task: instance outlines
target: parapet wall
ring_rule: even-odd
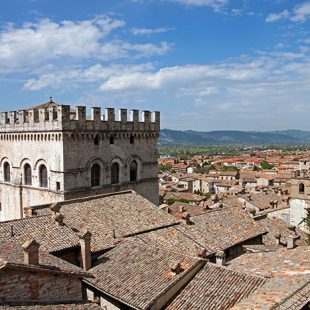
[[[122,131],[159,132],[160,128],[160,112],[141,111],[141,121],[139,118],[140,114],[138,110],[131,110],[129,121],[127,115],[127,109],[122,109],[118,110],[118,116],[116,119],[114,108],[106,108],[103,116],[101,112],[101,108],[97,107],[91,108],[91,114],[90,118],[86,117],[86,106],[79,106],[73,109],[68,105],[61,105],[54,107],[16,111],[4,112],[0,113],[0,132],[17,132],[48,131],[109,131]]]

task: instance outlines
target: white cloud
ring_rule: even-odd
[[[170,31],[172,29],[168,28],[161,27],[159,28],[133,28],[130,30],[132,34],[137,35],[148,35],[162,33]]]
[[[111,77],[101,85],[101,90],[106,91],[116,91],[130,89],[159,89],[172,86],[170,85],[178,85],[178,87],[183,87],[190,83],[201,80],[209,80],[211,79],[215,81],[220,80],[241,81],[253,78],[257,78],[266,73],[259,63],[260,61],[250,62],[245,64],[233,63],[226,63],[217,66],[201,65],[189,65],[163,68],[155,72],[132,72],[128,74],[118,74]]]
[[[19,28],[13,25],[8,25],[7,28],[0,32],[0,68],[4,71],[12,71],[25,70],[42,64],[51,61],[82,59],[96,59],[106,61],[121,58],[130,57],[134,58],[165,54],[171,49],[172,45],[166,42],[162,42],[159,44],[146,43],[142,44],[134,44],[121,40],[109,39],[108,35],[114,30],[126,25],[124,21],[106,16],[100,16],[94,19],[74,22],[72,21],[63,21],[58,23],[47,19],[34,23],[25,23]]]
[[[105,80],[111,77],[111,76],[115,76],[118,72],[122,72],[124,74],[130,74],[133,72],[138,72],[152,70],[154,66],[150,63],[144,63],[146,64],[132,65],[113,65],[106,67],[101,66],[103,65],[97,64],[85,69],[70,69],[63,70],[51,67],[49,68],[44,67],[38,71],[38,78],[32,78],[27,80],[24,84],[24,89],[31,90],[38,90],[50,87],[51,88],[60,88],[64,86],[64,84],[85,83],[91,82],[92,83]],[[48,70],[50,73],[43,73]]]
[[[133,44],[121,41],[122,40],[115,40],[104,44],[100,47],[100,51],[98,51],[98,59],[109,61],[107,60],[113,60],[122,58],[126,58],[130,56],[134,58],[138,58],[159,55],[163,55],[169,52],[172,48],[172,44],[166,42],[162,42],[158,45],[150,43],[140,44]]]
[[[124,26],[124,22],[120,20],[114,20],[106,16],[102,16],[92,20],[88,20],[76,22],[68,21],[64,21],[59,23],[53,22],[47,19],[39,21],[38,23],[25,23],[22,27],[18,28],[11,25],[6,29],[0,33],[0,66],[5,68],[10,67],[14,68],[23,67],[40,63],[50,59],[56,59],[60,57],[65,57],[82,58],[89,57],[97,53],[100,48],[100,39],[106,36],[114,29]]]
[[[293,9],[293,14],[291,18],[291,21],[298,22],[303,22],[307,20],[310,16],[310,2],[305,2],[297,6]]]
[[[281,19],[285,19],[289,17],[290,14],[288,10],[286,10],[282,11],[283,12],[277,14],[273,13],[268,15],[266,19],[266,22],[273,22]]]
[[[164,1],[175,2],[183,5],[190,6],[207,6],[212,8],[216,10],[218,10],[228,3],[230,1],[228,0],[162,0]]]
[[[292,13],[287,10],[285,10],[280,13],[273,13],[268,15],[266,19],[266,22],[272,22],[277,21],[281,19],[288,19],[293,22],[305,22],[310,16],[310,2],[308,1],[301,4],[297,5],[293,8]]]
[[[308,101],[310,90],[310,62],[307,54],[297,53],[280,52],[258,53],[255,57],[243,56],[239,58],[212,65],[187,65],[157,68],[157,64],[149,63],[137,65],[113,65],[105,66],[99,64],[84,68],[60,69],[55,67],[45,68],[39,71],[23,85],[26,90],[55,89],[59,92],[74,89],[82,89],[80,103],[89,102],[89,98],[96,98],[96,103],[115,104],[130,107],[136,107],[140,106],[147,109],[154,109],[154,102],[158,103],[155,107],[163,112],[163,127],[183,128],[186,121],[186,128],[200,128],[206,130],[206,124],[211,128],[222,128],[227,125],[227,128],[251,129],[263,129],[259,126],[286,128],[299,123],[296,119],[310,112]],[[303,112],[295,111],[297,105],[304,108]],[[268,124],[268,116],[273,123]],[[291,111],[298,113],[293,117]],[[273,111],[270,113],[266,116],[266,111]],[[272,115],[277,115],[276,121]],[[218,124],[219,118],[223,122]],[[255,118],[256,124],[252,123]],[[290,124],[285,122],[289,120]]]

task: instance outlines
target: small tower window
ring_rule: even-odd
[[[130,138],[130,144],[134,144],[134,136],[131,135]]]
[[[137,172],[138,166],[136,161],[135,160],[131,162],[130,167],[130,181],[137,181]]]
[[[24,169],[24,184],[27,185],[32,185],[32,172],[31,168],[29,164],[25,164]]]
[[[100,139],[99,134],[97,134],[94,139],[94,145],[99,145]]]
[[[48,181],[47,170],[45,165],[41,165],[39,168],[39,181],[40,187],[47,188],[48,186]]]
[[[118,163],[113,163],[111,167],[111,184],[115,184],[119,183],[119,167]]]
[[[10,182],[10,166],[8,162],[5,162],[3,167],[4,171],[4,181],[6,182]]]
[[[304,194],[305,190],[305,187],[303,183],[300,183],[299,186],[299,192],[300,194]]]
[[[112,136],[110,136],[110,144],[114,144],[114,137]]]
[[[94,164],[91,169],[91,185],[92,187],[99,186],[100,186],[100,166],[98,164]]]

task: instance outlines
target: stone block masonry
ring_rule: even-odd
[[[147,111],[131,110],[128,118],[126,109],[119,109],[117,118],[113,108],[106,109],[103,116],[101,108],[92,108],[90,117],[86,117],[86,107],[80,106],[73,108],[67,105],[59,105],[52,102],[27,110],[4,112],[0,113],[0,221],[24,217],[24,208],[35,205],[61,201],[69,199],[129,189],[133,189],[154,203],[158,205],[157,152],[157,143],[160,127],[160,113]]]

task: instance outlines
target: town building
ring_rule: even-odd
[[[50,102],[26,110],[6,112],[1,113],[0,132],[0,221],[24,217],[24,209],[31,205],[41,204],[129,189],[133,189],[154,203],[158,204],[157,149],[157,139],[159,135],[160,121],[159,112],[143,111],[140,120],[139,110],[131,110],[129,120],[127,116],[127,109],[120,109],[116,119],[114,108],[107,108],[103,116],[100,108],[92,108],[90,117],[86,117],[86,107],[80,106],[74,109],[69,106],[56,104],[51,99]]]

